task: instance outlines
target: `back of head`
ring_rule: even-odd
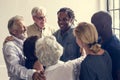
[[[32,37],[28,37],[24,42],[23,47],[23,52],[26,57],[26,58],[31,60],[32,59],[33,60],[38,58],[35,56],[35,44],[38,39],[38,36],[30,36]]]
[[[37,55],[39,62],[40,60],[40,63],[47,67],[53,65],[57,63],[63,53],[63,48],[56,40],[54,36],[45,36],[47,37],[40,38],[36,43],[36,57]]]
[[[100,50],[100,45],[97,44],[98,36],[98,34],[94,25],[89,23],[83,22],[81,22],[81,24],[80,22],[74,30],[74,35],[82,42],[87,45],[89,49],[90,49],[94,52],[96,53],[97,52]]]
[[[75,20],[75,15],[73,10],[69,8],[65,7],[61,8],[57,13],[58,14],[61,12],[65,12],[68,16],[70,19]]]
[[[104,35],[104,32],[109,31],[113,30],[112,29],[112,19],[109,13],[104,11],[98,11],[100,12],[96,12],[95,15],[94,13],[91,19],[91,21],[95,26],[97,30],[99,35],[103,35],[102,34]]]
[[[45,17],[46,13],[46,9],[43,7],[34,7],[31,12],[32,16],[40,15],[44,15]]]
[[[20,16],[17,15],[9,19],[8,24],[8,29],[10,34],[13,35],[12,32],[14,29],[17,29],[19,24],[18,25],[18,21],[22,21],[24,19],[22,18],[24,17]]]

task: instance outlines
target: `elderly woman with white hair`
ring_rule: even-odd
[[[36,56],[37,56],[39,61],[43,64],[44,67],[45,65],[45,72],[46,80],[62,80],[60,79],[67,80],[77,80],[77,73],[76,75],[77,68],[78,66],[76,65],[80,65],[83,60],[85,59],[86,55],[85,51],[83,50],[82,56],[81,57],[74,60],[70,60],[66,62],[60,61],[60,57],[62,56],[63,52],[63,48],[56,40],[54,36],[46,36],[46,37],[38,39],[36,43]]]

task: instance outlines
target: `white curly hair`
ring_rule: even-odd
[[[47,36],[42,38],[41,38],[37,40],[36,45],[36,55],[41,64],[44,64],[42,65],[47,67],[55,64],[56,64],[62,55],[63,53],[63,47],[57,42],[55,37],[53,36]]]

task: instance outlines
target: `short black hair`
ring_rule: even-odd
[[[112,19],[111,15],[107,12],[103,11],[98,11],[100,12],[96,12],[95,15],[94,13],[91,19],[91,21],[95,26],[102,27],[100,26],[105,25],[112,28]]]
[[[70,18],[75,19],[75,15],[73,10],[69,8],[65,7],[62,8],[56,13],[59,14],[59,12],[66,12],[69,17]]]

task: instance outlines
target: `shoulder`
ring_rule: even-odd
[[[14,41],[10,41],[6,42],[3,46],[3,47],[7,47],[10,46],[12,46],[10,47],[15,46]]]
[[[69,71],[73,69],[73,64],[70,62],[64,62],[62,61],[57,64],[59,64],[58,68],[62,70],[69,70]]]
[[[55,35],[56,36],[60,34],[60,29],[59,29],[55,31],[53,35]]]
[[[5,54],[6,52],[6,54],[10,51],[14,51],[18,48],[17,47],[14,43],[13,41],[8,41],[8,42],[4,44],[2,50],[3,48],[3,53]]]
[[[27,29],[31,29],[34,28],[35,24],[30,24],[32,25],[27,26]]]

